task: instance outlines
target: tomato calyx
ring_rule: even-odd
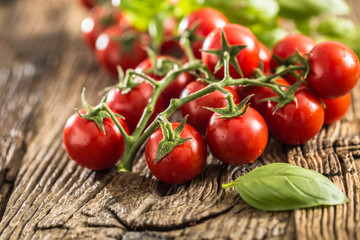
[[[143,43],[143,46],[147,46],[148,44],[145,36],[144,33],[138,32],[134,30],[130,29],[127,30],[120,36],[113,37],[110,39],[117,43],[122,47],[125,52],[125,53],[132,54],[135,52],[135,45],[137,41],[139,41]]]
[[[81,98],[82,104],[86,111],[86,114],[82,114],[78,109],[75,109],[79,115],[81,117],[88,120],[94,121],[104,134],[105,136],[105,131],[104,127],[103,122],[104,119],[109,117],[111,116],[100,107],[106,102],[106,96],[102,99],[98,107],[93,108],[91,105],[89,105],[85,98],[85,89],[84,87],[81,96]],[[124,117],[118,114],[113,114],[117,117],[124,119]]]
[[[249,106],[248,102],[249,100],[254,94],[250,94],[252,95],[249,95],[238,104],[239,105],[234,106],[234,108],[229,107],[230,104],[228,104],[228,106],[224,108],[212,108],[204,107],[209,110],[217,113],[221,115],[216,118],[233,118],[241,116],[245,114]]]
[[[190,43],[197,41],[203,41],[205,38],[206,37],[196,34],[196,31],[199,26],[201,22],[201,21],[197,20],[199,21],[194,22],[189,28],[184,31],[184,33],[179,36],[175,37],[175,39],[180,39],[185,38],[189,39]]]
[[[308,57],[309,53],[305,54],[305,56],[302,56],[300,52],[297,50],[295,50],[295,54],[291,55],[285,59],[281,59],[281,58],[273,54],[272,56],[274,60],[278,63],[279,67],[276,68],[276,73],[281,71],[285,69],[290,66],[294,66],[298,65],[300,67],[302,66],[300,73],[296,71],[291,71],[286,74],[290,75],[296,78],[297,80],[306,79],[310,71],[310,66],[309,59]]]
[[[157,55],[151,48],[147,48],[147,52],[150,60],[151,62],[151,67],[145,70],[138,68],[137,67],[135,71],[139,72],[146,73],[146,74],[151,73],[159,77],[163,77],[164,76],[170,71],[173,69],[177,69],[179,67],[179,63],[176,60],[166,56],[157,56]]]
[[[297,99],[295,96],[296,91],[304,81],[297,81],[296,83],[283,92],[283,94],[279,94],[278,96],[274,97],[266,98],[261,101],[272,101],[277,103],[276,107],[274,108],[273,113],[275,113],[278,109],[283,107],[287,104],[295,100],[296,108],[298,104]],[[280,88],[280,85],[277,86]]]
[[[180,145],[191,139],[192,138],[188,138],[184,139],[180,135],[185,126],[186,122],[187,116],[184,117],[181,122],[179,126],[174,130],[172,128],[172,124],[168,120],[168,119],[161,116],[159,116],[157,121],[159,124],[161,128],[164,137],[163,138],[159,143],[156,153],[155,161],[154,162],[155,164],[165,157],[168,154],[172,151],[175,147]]]
[[[237,56],[242,49],[246,48],[246,45],[237,45],[231,46],[228,42],[226,38],[225,34],[223,30],[221,30],[221,48],[218,50],[203,50],[203,51],[208,53],[213,54],[219,57],[219,61],[217,63],[215,67],[215,73],[219,71],[220,69],[224,64],[224,57],[227,51],[228,55],[229,53],[230,64],[234,66],[237,72],[240,74],[241,78],[243,78],[243,74],[237,59]]]

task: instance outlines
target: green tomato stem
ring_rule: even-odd
[[[213,92],[219,90],[225,93],[229,108],[235,109],[235,105],[232,94],[230,92],[223,88],[227,86],[236,85],[250,86],[251,85],[269,87],[280,96],[285,96],[286,93],[277,85],[269,82],[274,78],[293,71],[307,69],[303,66],[291,66],[273,75],[267,76],[261,76],[255,79],[242,78],[238,79],[234,79],[229,76],[229,60],[225,53],[225,76],[222,81],[210,83],[208,86],[181,99],[172,99],[168,108],[158,115],[152,123],[146,128],[146,125],[150,117],[154,111],[155,105],[162,91],[181,73],[188,71],[200,70],[210,75],[210,73],[206,66],[189,54],[190,61],[181,67],[172,70],[161,80],[153,84],[154,88],[153,96],[150,100],[148,105],[145,109],[136,129],[132,135],[127,137],[125,148],[125,151],[118,169],[120,171],[131,171],[134,159],[138,151],[142,145],[153,132],[159,127],[158,120],[164,119],[168,119],[178,108],[187,103]],[[127,74],[133,74],[142,77],[146,80],[149,80],[141,74],[129,71]],[[189,43],[185,42],[185,48],[191,49]]]
[[[186,55],[189,61],[192,61],[197,60],[192,50],[190,41],[188,37],[186,35],[185,37],[181,37],[180,42],[181,45],[183,45],[185,52]]]
[[[128,141],[129,142],[131,137],[128,134],[118,120],[115,115],[111,110],[106,103],[103,103],[101,106],[101,110],[103,110],[107,112],[112,120],[115,124],[119,130],[123,137],[125,142],[125,146],[126,145]]]
[[[128,73],[130,80],[132,76],[137,76],[142,78],[153,85],[154,86],[158,86],[159,84],[160,83],[147,75],[143,73],[137,72],[135,70],[131,69],[127,71],[127,75]]]

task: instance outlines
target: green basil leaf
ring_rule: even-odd
[[[285,163],[272,163],[258,168],[238,178],[233,182],[223,185],[223,188],[235,186],[244,201],[255,208],[268,211],[280,211],[289,210],[312,207],[324,205],[333,205],[342,204],[348,202],[347,198],[333,182],[321,174],[315,171],[306,169],[293,165]]]
[[[315,0],[317,1],[311,0],[277,0],[280,6],[280,10],[279,15],[287,18],[294,19],[300,19],[309,18],[313,16],[317,16],[323,14],[331,14],[342,15],[347,14],[351,11],[348,5],[345,0]]]
[[[246,25],[259,22],[266,22],[270,19],[274,18],[277,14],[279,10],[279,6],[276,0],[223,0],[199,0],[200,3],[206,6],[214,7],[224,13],[231,22]]]
[[[352,35],[356,29],[354,22],[349,19],[343,18],[330,18],[332,19],[327,19],[319,23],[317,30],[318,33],[334,37],[342,37]]]

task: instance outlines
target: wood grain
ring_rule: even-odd
[[[62,131],[65,121],[73,112],[74,107],[80,108],[80,90],[85,87],[88,100],[95,105],[100,99],[99,90],[116,82],[100,69],[91,51],[84,46],[79,31],[80,22],[86,13],[75,1],[36,0],[30,1],[0,1],[0,6],[0,139],[0,239],[298,239],[360,239],[360,215],[359,164],[360,152],[360,85],[355,88],[352,97],[353,103],[344,120],[326,127],[311,141],[301,146],[286,146],[271,138],[264,154],[252,164],[237,167],[223,165],[209,154],[206,167],[201,175],[189,183],[182,185],[168,185],[160,182],[153,177],[147,168],[141,151],[133,173],[117,173],[115,168],[96,172],[85,169],[70,161],[62,145]],[[258,167],[273,162],[287,162],[320,172],[333,181],[348,197],[350,202],[345,205],[281,212],[266,212],[254,209],[245,203],[234,189],[222,190],[221,185]],[[355,0],[351,2],[355,9],[360,9],[359,3]],[[358,22],[358,16],[352,16]]]

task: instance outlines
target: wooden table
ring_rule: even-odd
[[[62,131],[65,121],[73,112],[74,107],[81,108],[80,101],[81,88],[86,86],[89,103],[96,104],[100,98],[99,91],[114,82],[99,67],[92,53],[83,44],[79,30],[80,23],[86,12],[73,0],[58,1],[52,0],[12,1],[0,0],[0,218],[0,239],[173,239],[306,239],[360,239],[360,185],[359,178],[360,162],[360,86],[355,89],[352,96],[353,103],[344,120],[322,129],[316,138],[306,144],[294,147],[282,145],[271,138],[265,153],[253,164],[236,167],[223,165],[209,154],[206,168],[200,176],[188,184],[177,186],[165,185],[151,176],[141,153],[132,173],[117,173],[115,168],[98,172],[87,170],[70,161],[62,145]],[[254,209],[242,201],[234,189],[222,190],[221,185],[256,167],[273,162],[285,162],[316,170],[328,177],[346,193],[351,202],[345,205],[281,212],[266,212]],[[360,3],[355,0],[350,2],[354,9],[359,9]]]

